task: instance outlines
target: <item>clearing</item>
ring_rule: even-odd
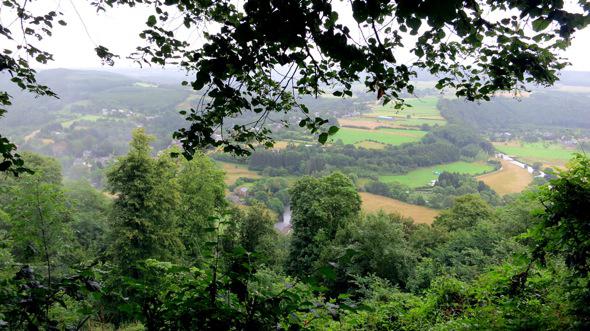
[[[365,192],[359,192],[362,202],[362,209],[367,212],[374,213],[382,210],[387,213],[397,213],[405,217],[410,217],[417,223],[431,224],[434,219],[439,215],[439,211],[429,208],[410,204],[394,199]]]
[[[461,161],[456,162],[415,169],[403,175],[390,175],[380,176],[379,180],[385,183],[397,182],[414,188],[428,186],[432,181],[437,179],[440,173],[444,171],[456,173],[475,175],[482,174],[494,170],[494,166],[481,162],[472,162],[472,163]]]
[[[525,169],[511,163],[505,160],[501,160],[502,166],[501,170],[479,176],[476,179],[480,180],[489,186],[500,195],[504,195],[512,193],[518,193],[524,190],[533,180],[533,176]]]

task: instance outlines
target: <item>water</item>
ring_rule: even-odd
[[[286,232],[290,231],[291,227],[291,210],[290,205],[286,205],[282,215],[279,218],[279,222],[275,224],[275,228],[282,232]]]

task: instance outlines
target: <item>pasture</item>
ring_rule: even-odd
[[[539,162],[550,165],[564,165],[573,155],[576,151],[576,149],[566,147],[560,144],[552,143],[551,144],[539,142],[535,143],[507,142],[500,143],[494,143],[494,147],[499,151],[510,156],[512,156],[529,163]]]
[[[518,193],[524,190],[533,180],[533,176],[526,170],[505,160],[501,160],[502,166],[500,170],[486,174],[477,177],[477,179],[482,181],[489,186],[500,195],[504,195],[512,193]]]
[[[402,175],[388,175],[380,176],[379,180],[385,183],[397,182],[414,188],[419,187],[429,186],[432,180],[436,180],[441,172],[445,171],[449,172],[474,175],[482,174],[494,170],[494,167],[488,164],[481,162],[472,162],[472,163],[461,161],[428,167],[419,168]]]
[[[217,161],[216,163],[220,166],[223,171],[225,172],[224,181],[226,185],[230,185],[236,182],[240,177],[251,178],[255,179],[261,176],[257,173],[248,169],[246,165],[237,164]]]
[[[437,125],[442,126],[446,124],[446,120],[441,116],[439,110],[437,109],[438,97],[422,97],[405,99],[410,106],[400,110],[396,109],[393,104],[384,105],[376,105],[372,107],[372,111],[355,117],[339,119],[340,125],[344,127],[375,129],[380,127],[401,128],[418,128],[424,124],[432,126]]]
[[[373,213],[379,212],[381,210],[386,213],[397,213],[405,217],[410,217],[417,223],[431,224],[434,219],[439,215],[439,211],[427,207],[414,205],[386,197],[365,192],[359,192],[362,202],[362,210],[366,212]]]
[[[425,131],[415,130],[409,130],[388,128],[384,129],[372,130],[342,127],[332,139],[335,141],[339,139],[345,144],[354,144],[366,141],[370,141],[392,145],[399,145],[405,143],[419,141],[426,133]]]
[[[81,121],[97,122],[99,119],[107,119],[104,117],[99,115],[95,115],[87,114],[85,115],[81,115],[74,119],[62,122],[61,125],[66,128],[69,128],[74,122]]]

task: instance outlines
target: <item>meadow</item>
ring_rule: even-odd
[[[86,114],[84,115],[80,115],[74,119],[62,122],[61,124],[62,126],[67,128],[71,126],[74,122],[81,121],[86,121],[93,122],[97,121],[101,119],[107,119],[106,117],[99,115]]]
[[[341,140],[345,144],[354,144],[366,141],[372,141],[374,142],[392,145],[399,145],[405,143],[418,141],[427,133],[424,131],[387,128],[374,130],[352,128],[342,127],[333,138],[334,141]]]
[[[395,139],[391,137],[382,137],[383,129],[403,129],[420,129],[423,125],[436,126],[434,125],[442,126],[446,124],[446,120],[441,115],[437,107],[438,97],[424,97],[420,98],[411,98],[406,100],[410,106],[400,110],[395,108],[393,104],[373,106],[372,111],[355,117],[342,118],[338,120],[342,129],[373,130],[377,130],[381,132],[375,133],[359,131],[353,133],[349,131],[344,134],[339,132],[335,139],[341,138],[345,144],[354,144],[368,140],[389,144],[399,144],[414,141],[407,137]],[[361,139],[363,134],[367,135],[366,139]],[[371,146],[373,147],[379,148],[379,146]],[[406,136],[401,133],[400,136]]]
[[[419,168],[402,175],[388,175],[380,176],[379,180],[385,183],[397,182],[414,188],[428,186],[432,180],[436,180],[439,174],[444,171],[457,173],[474,175],[481,174],[494,170],[494,167],[488,164],[480,162],[469,162],[460,161],[456,162],[428,167]]]
[[[431,224],[434,219],[439,215],[439,211],[427,207],[414,205],[386,197],[365,192],[360,192],[359,194],[361,198],[363,211],[373,213],[381,211],[388,213],[397,213],[405,217],[410,217],[417,223]]]
[[[512,156],[529,163],[539,162],[550,165],[563,165],[568,162],[576,151],[575,149],[569,148],[559,144],[554,143],[550,144],[540,142],[534,143],[508,142],[508,143],[501,142],[503,143],[494,143],[496,149],[505,154]]]
[[[447,122],[441,115],[437,107],[438,99],[437,97],[424,97],[420,98],[413,98],[407,99],[407,103],[409,106],[400,110],[395,108],[394,104],[390,104],[383,106],[374,107],[372,112],[363,114],[364,117],[374,118],[380,116],[385,116],[394,117],[393,122],[401,126],[419,126],[423,124],[434,125],[443,125]]]
[[[225,172],[224,181],[227,185],[234,184],[240,177],[251,178],[256,179],[262,177],[257,173],[248,169],[246,165],[217,161],[221,168]]]

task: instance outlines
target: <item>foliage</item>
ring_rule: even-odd
[[[301,277],[312,274],[312,269],[322,250],[335,236],[338,229],[357,215],[360,210],[360,199],[354,186],[348,178],[340,173],[334,173],[329,176],[321,178],[304,177],[298,180],[290,190],[292,215],[293,233],[287,269],[290,274]]]
[[[204,155],[196,155],[191,161],[178,161],[180,164],[176,179],[180,196],[180,200],[174,211],[178,220],[179,231],[183,244],[187,251],[187,257],[195,263],[202,259],[203,255],[210,253],[204,246],[205,242],[210,239],[205,229],[212,227],[210,218],[218,215],[226,207],[225,192],[225,185],[223,181],[223,173],[216,167],[215,163]],[[167,187],[168,191],[174,187]],[[168,194],[175,194],[170,190]]]
[[[565,257],[566,265],[584,277],[590,270],[590,245],[588,217],[585,207],[590,200],[590,161],[587,157],[577,154],[572,160],[567,171],[563,171],[558,174],[558,178],[551,180],[549,186],[544,187],[541,193],[541,201],[545,209],[541,217],[542,221],[538,230],[538,239],[540,239],[539,254],[543,252],[561,254]]]
[[[285,207],[289,204],[288,183],[286,179],[274,177],[272,178],[266,178],[255,181],[253,185],[248,187],[247,197],[244,201],[248,204],[253,204],[257,202],[262,203],[269,209],[279,215],[283,214]]]
[[[53,160],[33,157],[41,171],[2,181],[1,200],[6,202],[0,215],[0,327],[10,329],[118,329],[130,324],[134,329],[163,330],[193,329],[276,330],[472,330],[587,329],[588,283],[584,209],[588,195],[588,159],[580,155],[548,185],[506,198],[505,205],[493,206],[478,194],[462,195],[430,225],[416,224],[398,215],[359,214],[360,200],[353,182],[341,173],[299,179],[290,190],[294,232],[289,236],[273,231],[274,215],[262,205],[233,206],[224,200],[223,177],[206,155],[197,155],[191,162],[169,157],[168,153],[154,157],[150,154],[149,137],[138,129],[128,155],[114,164],[109,176],[112,187],[118,188],[113,202],[84,182],[62,184]],[[446,173],[439,178],[439,186],[459,188],[465,184],[462,176]],[[146,240],[122,244],[119,235],[129,228]],[[277,193],[284,189],[281,183],[262,180],[259,186]],[[199,256],[182,249],[189,238],[199,245]],[[27,246],[38,247],[49,259],[22,253]],[[116,240],[105,255],[101,250],[111,238]],[[176,234],[176,246],[170,247],[165,240]],[[176,201],[184,201],[181,211]],[[93,262],[79,266],[80,260]],[[374,182],[375,189],[385,189]]]
[[[150,155],[150,149],[149,142],[152,138],[141,129],[134,131],[128,155],[119,159],[110,170],[107,176],[110,192],[116,196],[113,205],[113,227],[111,253],[117,263],[125,273],[129,273],[134,261],[138,261],[150,258],[167,258],[172,257],[172,252],[184,249],[183,245],[178,236],[177,220],[174,212],[179,200],[178,192],[173,177],[173,166],[167,158],[153,159]]]
[[[204,89],[208,99],[201,106],[186,113],[190,127],[179,130],[174,137],[182,141],[186,156],[203,147],[213,145],[238,154],[249,154],[248,144],[255,142],[265,145],[273,145],[269,127],[259,127],[271,113],[300,110],[301,118],[299,125],[319,134],[318,141],[324,144],[339,128],[321,129],[328,120],[313,116],[297,98],[306,95],[321,95],[327,92],[325,86],[335,86],[330,92],[337,97],[352,96],[353,84],[364,77],[364,88],[374,93],[386,103],[393,100],[400,106],[404,104],[400,93],[414,91],[411,80],[420,68],[437,77],[437,89],[452,88],[456,95],[472,100],[488,99],[491,94],[500,90],[523,89],[525,83],[550,84],[556,80],[556,71],[566,66],[554,53],[568,46],[573,33],[588,24],[588,5],[580,3],[581,13],[570,12],[551,1],[529,3],[506,1],[490,3],[479,1],[456,1],[443,3],[435,1],[408,1],[380,4],[358,0],[345,7],[350,10],[354,21],[346,24],[329,1],[303,1],[283,3],[263,3],[248,1],[239,6],[223,2],[185,3],[146,1],[155,4],[156,12],[147,19],[147,29],[140,34],[150,45],[140,48],[135,56],[141,62],[160,65],[174,63],[198,73],[190,85],[196,90]],[[184,25],[189,28],[203,21],[220,24],[219,32],[205,34],[205,45],[195,49],[166,26],[171,12],[176,10],[182,14]],[[246,125],[223,128],[224,120],[246,110],[260,114],[259,120]],[[411,39],[411,52],[417,59],[408,64],[401,64],[394,54],[406,44]],[[119,0],[98,0],[100,10],[118,3],[134,5],[137,1]],[[278,67],[285,68],[276,78],[267,74]],[[111,62],[114,56],[102,48],[103,58]],[[217,128],[225,133],[220,140],[214,138]],[[363,39],[354,38],[358,29]],[[452,33],[456,38],[447,38]]]
[[[88,182],[81,181],[79,182],[69,182],[65,184],[64,190],[67,205],[71,212],[72,222],[71,227],[74,233],[74,237],[78,242],[78,244],[84,252],[85,257],[92,257],[98,252],[105,252],[108,246],[107,240],[109,231],[108,216],[111,209],[111,200],[102,193],[93,188]]]
[[[300,98],[330,93],[336,97],[352,97],[354,83],[363,78],[365,88],[385,104],[393,100],[400,109],[404,104],[403,95],[414,91],[412,80],[421,69],[438,78],[436,89],[451,88],[457,96],[473,100],[488,100],[495,91],[524,89],[527,83],[550,85],[557,80],[556,72],[567,64],[555,54],[569,45],[574,33],[588,25],[588,5],[582,2],[571,11],[549,0],[532,3],[507,1],[488,3],[481,1],[457,1],[441,3],[429,0],[378,4],[359,0],[351,2],[349,8],[354,22],[346,23],[328,0],[281,3],[262,3],[247,0],[240,6],[223,2],[165,2],[150,0],[92,0],[99,11],[117,5],[153,4],[155,13],[149,16],[140,37],[148,42],[131,57],[141,63],[162,65],[174,64],[197,74],[192,82],[183,82],[196,90],[202,90],[205,97],[201,106],[182,112],[191,124],[175,132],[175,138],[182,142],[185,156],[189,158],[201,148],[211,146],[222,147],[225,151],[243,155],[251,152],[255,142],[272,147],[271,129],[264,125],[270,114],[298,110],[300,114],[299,126],[307,128],[323,144],[339,130],[337,126],[324,127],[330,121],[312,114]],[[36,15],[29,1],[8,0],[3,2],[8,20],[18,21],[22,35],[15,35],[8,25],[0,30],[0,36],[8,42],[0,57],[0,72],[7,72],[16,86],[33,94],[56,96],[49,88],[37,82],[31,63],[46,64],[53,56],[36,45],[52,35],[53,24],[66,25],[59,12],[49,11]],[[221,26],[217,33],[204,33],[205,44],[197,48],[176,35],[167,22],[172,18],[171,12],[179,13],[185,28],[189,29],[204,22]],[[1,171],[9,170],[16,174],[26,171],[14,144],[0,136]],[[258,119],[250,123],[224,127],[225,120],[243,112],[259,114]],[[401,64],[394,54],[406,45],[409,39],[415,60],[408,64]],[[112,65],[117,56],[100,44],[94,49],[104,63]],[[10,105],[10,95],[3,90],[0,94],[0,105]],[[279,68],[283,71],[274,76],[267,74]],[[363,39],[354,38],[358,29]],[[326,86],[334,86],[333,90],[327,91]]]
[[[312,175],[326,170],[337,169],[341,171],[351,172],[363,177],[405,172],[411,169],[455,162],[465,158],[472,160],[479,154],[485,155],[493,152],[493,146],[488,142],[484,140],[473,130],[458,126],[448,125],[444,127],[434,129],[424,136],[420,142],[395,146],[389,146],[381,150],[373,150],[347,145],[335,145],[327,147],[312,145],[289,146],[281,151],[255,151],[248,160],[248,167],[253,170],[263,170],[268,167],[286,169],[290,175]],[[478,166],[475,170],[484,172],[489,166]],[[472,153],[475,147],[475,155]]]
[[[325,281],[333,291],[345,292],[355,288],[354,280],[358,278],[373,275],[388,281],[393,286],[405,288],[409,278],[412,273],[418,258],[418,254],[410,245],[410,233],[411,222],[396,215],[377,214],[364,216],[353,222],[347,223],[343,228],[339,229],[333,241],[325,247],[317,264],[317,268],[331,264],[336,270],[336,277],[333,281],[326,279]]]
[[[81,329],[88,320],[91,313],[87,306],[76,306],[76,303],[84,302],[90,293],[100,291],[100,286],[94,279],[93,273],[87,269],[78,270],[75,274],[63,277],[57,277],[50,281],[41,277],[29,266],[25,264],[12,279],[2,282],[2,290],[0,294],[0,324],[11,330],[17,330],[21,329],[34,330]],[[71,324],[65,323],[59,313],[60,309],[67,311],[78,310],[75,319]]]

